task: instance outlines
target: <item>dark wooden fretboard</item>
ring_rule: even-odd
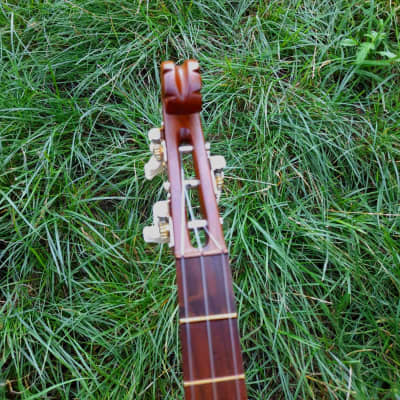
[[[183,362],[184,387],[186,400],[243,400],[247,399],[237,321],[236,307],[233,294],[231,274],[227,254],[176,258],[178,291],[180,311],[180,328]]]

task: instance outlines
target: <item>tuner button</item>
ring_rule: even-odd
[[[168,194],[170,191],[170,183],[169,181],[165,181],[164,183],[163,181],[163,188]]]
[[[170,238],[169,225],[167,222],[163,222],[156,226],[157,225],[148,226],[144,227],[143,232],[143,237],[145,242],[148,243],[154,243],[159,244],[166,243],[170,242]]]
[[[169,208],[169,202],[167,201],[157,201],[153,206],[153,215],[154,219],[158,218],[156,219],[164,218],[166,219],[170,217]]]
[[[143,235],[145,242],[152,243],[169,243],[172,248],[173,242],[171,232],[172,228],[169,210],[169,201],[158,201],[153,206],[153,225],[143,228]]]
[[[167,222],[164,222],[159,224],[159,226],[151,225],[153,226],[147,226],[143,229],[143,233],[144,241],[147,243],[152,243],[161,244],[170,242],[170,238],[169,225]]]
[[[164,163],[161,161],[157,160],[155,156],[152,156],[148,162],[144,165],[145,177],[146,179],[151,180],[156,176],[162,172],[164,168]]]
[[[164,144],[162,138],[162,133],[161,128],[151,128],[148,133],[148,137],[150,141],[150,145],[149,146],[150,150],[154,156],[158,161],[166,161],[164,155]]]
[[[161,129],[159,128],[151,128],[148,133],[148,137],[151,142],[160,142],[161,140]]]
[[[146,226],[145,228],[144,226],[143,233],[144,241],[147,243],[162,243],[161,238],[160,232],[157,226]]]
[[[226,161],[224,157],[222,156],[216,155],[214,156],[210,156],[209,160],[210,158],[211,169],[215,171],[221,170],[225,168],[226,166]]]
[[[166,162],[165,142],[162,139],[162,128],[151,128],[148,133],[148,137],[150,141],[150,145],[149,146],[150,150],[153,155],[145,166],[145,175],[146,179],[150,180],[162,172]]]

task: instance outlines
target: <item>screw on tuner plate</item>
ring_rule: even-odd
[[[162,173],[165,167],[167,159],[166,160],[165,142],[162,137],[162,128],[151,128],[148,134],[148,137],[150,141],[149,147],[152,154],[150,160],[146,163],[144,168],[145,174],[146,179],[151,180],[156,176],[161,173]]]
[[[172,248],[173,244],[172,225],[169,208],[169,201],[158,201],[153,206],[153,226],[148,226],[143,229],[143,235],[145,242],[150,243],[168,243]]]

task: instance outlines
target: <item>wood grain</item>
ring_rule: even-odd
[[[208,153],[206,149],[200,118],[202,103],[200,91],[201,83],[198,63],[193,60],[188,60],[180,67],[169,61],[161,64],[161,77],[164,126],[162,130],[166,146],[168,174],[170,185],[170,211],[173,227],[174,251],[176,259],[178,291],[180,312],[180,329],[183,364],[183,374],[186,400],[246,400],[247,398],[231,274],[214,188]],[[182,174],[182,145],[191,149],[195,178],[199,184],[198,191],[202,217],[207,223],[207,242],[201,249],[191,245],[184,191],[184,184]]]
[[[180,325],[180,330],[182,349],[184,382],[217,377],[236,376],[244,373],[236,318],[189,323]],[[227,254],[190,258],[186,259],[182,258],[176,260],[180,318],[236,312],[232,284],[232,280]],[[242,400],[247,398],[244,379],[214,384],[219,399],[227,399]],[[185,388],[186,398],[207,399],[213,399],[211,392],[211,397],[198,397],[207,396],[213,385],[208,384],[201,387]]]

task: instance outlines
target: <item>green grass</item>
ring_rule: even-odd
[[[203,70],[204,130],[215,154],[224,154],[229,165],[221,208],[233,271],[250,399],[400,399],[400,8],[396,1],[370,0],[200,1],[2,0],[0,8],[0,399],[182,399],[174,259],[168,250],[143,244],[141,228],[151,221],[152,202],[165,197],[160,180],[145,182],[143,167],[149,156],[146,131],[161,122],[159,63],[164,60],[198,59]]]

